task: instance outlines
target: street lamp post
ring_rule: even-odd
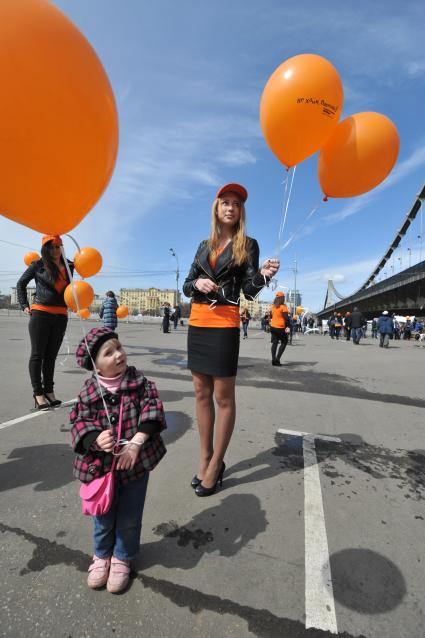
[[[295,256],[294,263],[294,289],[293,308],[294,306],[293,314],[296,314],[297,300],[297,260]]]
[[[168,249],[172,255],[176,260],[176,266],[177,264],[176,271],[176,305],[179,304],[179,264],[178,257],[173,248]]]

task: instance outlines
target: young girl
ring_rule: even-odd
[[[110,471],[114,453],[120,451],[114,471],[116,479],[112,506],[106,514],[94,517],[94,554],[87,581],[89,588],[99,588],[106,584],[109,592],[118,593],[129,584],[130,564],[138,552],[140,541],[142,518],[149,474],[167,452],[159,433],[166,427],[163,408],[154,383],[146,379],[141,372],[127,365],[126,355],[115,333],[110,328],[93,328],[81,341],[76,352],[77,363],[84,369],[92,370],[94,361],[97,373],[87,380],[70,415],[72,426],[72,445],[77,455],[74,464],[74,475],[86,484]],[[116,443],[121,402],[123,411],[122,417],[121,439],[128,443],[119,447]],[[102,397],[102,393],[110,416],[110,426]]]
[[[271,339],[272,347],[271,345],[272,365],[275,366],[281,366],[280,360],[287,345],[288,341],[288,335],[290,332],[290,321],[289,312],[285,302],[285,296],[283,292],[277,292],[275,299],[271,308],[271,318],[270,325]],[[279,350],[278,348],[279,342],[280,343]]]

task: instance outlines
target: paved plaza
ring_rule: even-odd
[[[241,344],[236,427],[226,459],[227,466],[222,489],[208,499],[197,498],[189,484],[197,466],[198,443],[191,378],[186,368],[186,327],[163,335],[156,324],[121,323],[117,329],[130,361],[156,382],[167,413],[168,429],[164,436],[169,453],[151,475],[144,517],[141,549],[129,590],[120,596],[87,589],[85,580],[91,556],[92,522],[81,515],[77,481],[73,480],[68,405],[45,413],[33,413],[28,371],[29,342],[26,317],[1,316],[0,321],[1,366],[0,471],[0,535],[2,562],[0,596],[0,636],[69,638],[148,636],[152,638],[245,638],[318,638],[336,635],[347,638],[424,638],[425,499],[424,370],[425,349],[414,342],[391,341],[389,350],[379,349],[377,340],[367,338],[358,346],[319,335],[299,336],[285,351],[282,368],[271,367],[269,335],[254,329]],[[81,325],[71,320],[57,364],[56,395],[69,402],[78,394],[87,373],[77,367],[73,353],[81,335]],[[84,322],[86,330],[100,324]]]

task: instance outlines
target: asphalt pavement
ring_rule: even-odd
[[[336,635],[346,638],[425,638],[424,611],[425,452],[423,375],[425,350],[414,342],[391,341],[387,351],[369,337],[358,346],[319,335],[298,336],[285,352],[281,369],[270,365],[270,336],[253,329],[242,342],[237,388],[237,423],[226,459],[227,466],[222,489],[209,498],[197,498],[189,484],[196,470],[198,445],[192,382],[186,366],[186,327],[164,335],[156,324],[120,323],[118,331],[130,361],[156,382],[167,412],[166,457],[151,474],[143,522],[142,543],[129,589],[119,596],[86,588],[86,573],[92,553],[92,522],[80,513],[79,486],[73,478],[68,405],[43,413],[32,412],[32,394],[28,376],[29,342],[26,317],[0,317],[1,368],[0,467],[0,543],[2,559],[0,577],[0,636],[16,637],[92,638],[115,636],[247,638],[322,638]],[[67,402],[76,397],[87,374],[77,367],[73,353],[82,333],[79,322],[71,321],[57,362],[56,395]],[[83,324],[86,329],[98,324],[88,321]]]

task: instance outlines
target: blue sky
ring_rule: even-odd
[[[120,122],[120,147],[115,171],[108,188],[96,206],[72,233],[80,244],[96,246],[104,257],[104,270],[90,281],[98,294],[124,287],[175,287],[175,261],[168,251],[171,246],[178,255],[183,280],[199,241],[209,234],[211,202],[219,185],[235,180],[248,188],[248,233],[259,241],[262,259],[274,255],[282,209],[284,168],[269,150],[261,134],[258,112],[261,93],[270,74],[284,59],[305,52],[321,54],[334,64],[343,80],[345,95],[343,117],[356,112],[372,110],[386,114],[397,126],[401,140],[399,159],[391,176],[377,189],[361,197],[324,202],[281,254],[282,266],[278,285],[292,287],[294,257],[299,265],[297,288],[302,292],[304,305],[315,310],[323,306],[327,278],[332,277],[339,292],[348,295],[361,285],[384,252],[423,183],[425,174],[424,85],[425,70],[424,9],[420,0],[406,3],[380,0],[373,3],[266,0],[200,1],[144,0],[55,0],[55,4],[67,14],[90,41],[104,64],[116,96]],[[322,197],[317,178],[317,155],[297,166],[283,243],[291,237]],[[0,262],[0,290],[6,293],[22,270],[26,249],[2,243]],[[0,238],[37,249],[40,235],[0,216]],[[394,272],[408,265],[408,246],[413,264],[419,257],[419,219],[395,256]],[[66,239],[65,247],[72,256],[74,246]],[[269,299],[274,294],[267,290],[260,298]],[[145,276],[134,271],[156,272]]]

